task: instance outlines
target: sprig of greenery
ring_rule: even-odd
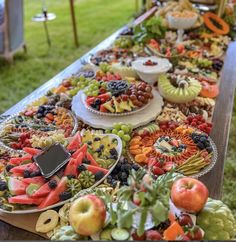
[[[166,29],[163,18],[155,16],[145,21],[139,25],[135,27],[134,32],[134,41],[140,43],[146,43],[150,40],[154,38],[155,39],[163,38],[165,37]]]

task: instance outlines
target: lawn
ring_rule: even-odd
[[[49,49],[46,43],[43,27],[40,23],[35,23],[31,21],[32,16],[41,11],[41,1],[25,0],[25,38],[28,49],[28,54],[20,53],[16,55],[14,64],[10,66],[0,59],[0,82],[1,86],[0,97],[0,113],[1,113],[31,92],[81,56],[120,27],[129,21],[134,13],[134,0],[121,0],[117,1],[103,0],[76,0],[76,10],[80,42],[80,48],[76,49],[74,46],[71,22],[69,11],[69,1],[62,0],[52,1],[48,1],[48,7],[50,12],[56,13],[57,19],[49,23],[49,29],[52,40],[52,47]],[[236,162],[235,160],[236,152],[234,148],[236,141],[236,106],[233,115],[228,155],[225,170],[225,174],[223,196],[224,201],[233,209],[236,215]]]

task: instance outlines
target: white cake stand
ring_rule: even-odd
[[[121,122],[127,123],[132,125],[134,129],[135,128],[145,125],[150,122],[156,119],[156,117],[160,114],[162,110],[162,106],[164,105],[163,99],[160,95],[156,90],[153,90],[153,96],[154,98],[150,101],[151,103],[143,110],[133,115],[125,116],[120,117],[122,116],[107,117],[93,113],[86,108],[82,101],[81,97],[83,92],[81,91],[75,96],[73,97],[72,104],[72,110],[80,120],[84,122],[84,123],[93,127],[94,128],[110,129],[112,128],[114,123]]]

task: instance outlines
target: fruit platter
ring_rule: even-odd
[[[83,102],[87,109],[93,112],[101,115],[114,116],[120,116],[133,114],[144,109],[150,102],[153,97],[152,91],[152,87],[146,83],[137,81],[130,82],[123,80],[115,80],[111,81],[105,82],[100,82],[94,81],[86,88],[82,97]],[[97,93],[93,90],[96,88],[98,89]]]
[[[207,175],[218,163],[218,152],[212,132],[214,111],[220,91],[220,83],[225,53],[230,41],[228,34],[228,24],[213,13],[203,15],[187,0],[169,1],[150,16],[136,25],[131,25],[117,35],[107,47],[102,46],[90,56],[88,60],[83,59],[82,68],[64,76],[60,83],[32,102],[20,112],[8,117],[0,126],[0,210],[2,214],[37,214],[33,230],[52,240],[172,240],[230,240],[236,237],[236,221],[231,210],[222,201],[212,199],[206,185],[197,178]],[[182,42],[178,38],[176,31],[182,28],[184,32]],[[213,23],[212,18],[218,21],[222,27],[221,31],[217,30],[218,25],[212,27]],[[191,21],[191,26],[185,26],[186,20]]]
[[[5,167],[5,171],[1,178],[1,210],[12,213],[32,213],[62,205],[81,190],[96,186],[102,182],[115,166],[120,157],[122,144],[120,138],[113,134],[107,135],[85,130],[80,131],[82,132],[77,132],[64,149],[57,143],[46,150],[27,147],[22,148],[26,155],[10,158]],[[64,158],[64,155],[67,154],[66,163],[51,164],[46,167],[40,163],[40,155],[44,164],[52,159],[52,154],[55,159],[58,159],[54,153],[49,152],[53,147],[59,155],[58,156]],[[49,177],[46,176],[50,170]]]
[[[208,135],[199,130],[188,125],[179,125],[178,123],[166,124],[164,121],[159,123],[160,128],[155,131],[154,130],[148,131],[147,127],[144,127],[136,132],[135,131],[128,145],[130,159],[134,162],[145,167],[156,175],[161,175],[174,169],[180,173],[186,176],[198,177],[203,175],[209,171],[214,165],[217,160],[217,151],[214,143]]]
[[[32,106],[27,108],[24,111],[10,117],[1,124],[0,129],[1,142],[0,145],[7,147],[8,149],[17,151],[21,153],[22,149],[25,147],[38,147],[43,148],[55,142],[61,143],[65,142],[67,137],[72,135],[76,132],[77,128],[77,120],[73,113],[66,109],[62,107],[58,107],[46,105],[42,105],[37,107]]]

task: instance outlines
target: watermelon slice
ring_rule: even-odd
[[[86,155],[87,157],[87,158],[91,163],[91,165],[96,166],[100,166],[98,164],[93,157],[88,151]]]
[[[81,166],[84,156],[84,154],[82,153],[81,152],[75,160],[76,165],[76,169],[80,164]]]
[[[46,197],[52,190],[49,186],[48,184],[50,183],[48,182],[46,183],[38,189],[35,193],[30,196],[30,197],[35,198],[37,198]],[[57,180],[55,181],[59,182],[59,178],[58,176],[54,176],[50,179],[53,180]]]
[[[86,100],[87,105],[89,106],[95,101],[96,97],[88,97]]]
[[[36,184],[40,186],[41,186],[45,184],[45,178],[42,176],[35,176],[37,177],[30,178],[26,178],[22,179],[23,182],[27,184]]]
[[[74,137],[73,137],[71,141],[67,147],[67,150],[71,151],[79,149],[81,142],[81,137],[80,132],[77,132]]]
[[[19,157],[11,158],[9,162],[10,164],[15,165],[20,165],[22,162],[27,161],[31,161],[32,157],[32,155],[25,155],[27,156]]]
[[[12,204],[12,203],[15,204],[23,204],[34,205],[38,205],[42,202],[43,198],[39,199],[41,198],[32,198],[25,194],[26,195],[20,195],[8,198],[8,202]]]
[[[40,154],[42,151],[43,150],[28,147],[24,147],[23,150],[24,151],[30,155],[32,155],[32,156]]]
[[[108,173],[108,170],[97,166],[90,165],[84,164],[86,166],[87,170],[93,173],[94,174],[96,174],[98,172],[103,172],[104,174],[104,175]]]
[[[64,172],[64,176],[72,175],[77,176],[77,168],[78,166],[76,164],[76,159],[71,158],[69,162],[66,167],[65,171]]]
[[[11,169],[10,172],[19,174],[23,174],[25,170],[29,170],[31,172],[38,172],[39,170],[39,169],[35,163],[30,163],[28,164],[17,166]]]
[[[88,145],[86,144],[83,145],[83,146],[74,153],[73,152],[72,158],[75,158],[75,160],[77,156],[81,153],[83,153],[85,157],[85,153],[86,155]]]
[[[21,195],[26,193],[26,189],[28,185],[29,184],[27,184],[22,181],[18,179],[13,177],[9,177],[8,182],[8,188],[11,194],[14,195]]]
[[[56,188],[50,192],[46,198],[42,201],[38,207],[40,209],[45,208],[56,203],[60,201],[59,195],[63,192],[66,191],[67,187],[67,183],[68,179],[67,177],[63,177],[60,181]]]

